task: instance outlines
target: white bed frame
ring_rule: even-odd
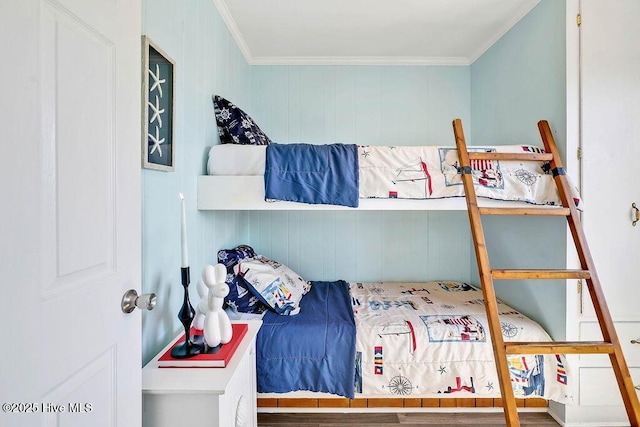
[[[413,210],[456,211],[467,210],[465,198],[461,197],[423,200],[407,199],[360,199],[358,209],[344,206],[309,204],[283,201],[269,202],[265,201],[264,180],[263,176],[249,176],[203,175],[198,177],[197,186],[197,206],[199,210],[359,210],[390,211]],[[479,206],[494,207],[509,205],[509,207],[546,208],[550,207],[534,205],[523,202],[508,202],[486,199],[479,199]]]

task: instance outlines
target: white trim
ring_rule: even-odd
[[[360,199],[358,208],[332,205],[299,203],[284,201],[265,202],[264,177],[261,175],[247,176],[243,175],[200,175],[197,179],[197,210],[232,210],[236,211],[245,210],[313,210],[390,211],[444,211],[467,211],[466,201],[465,197],[456,197],[437,199]],[[501,207],[550,208],[546,205],[534,205],[523,202],[493,200],[480,197],[477,204],[481,207]]]
[[[562,416],[561,416],[554,411],[551,405],[549,405],[547,413],[561,426],[565,426],[565,422]]]
[[[423,66],[427,65],[432,66],[467,66],[471,64],[470,58],[462,57],[253,57],[248,62],[252,65],[369,65],[384,65]]]
[[[604,427],[602,426],[611,427],[628,427],[630,423],[626,422],[607,422],[604,424],[598,421],[588,422],[566,423],[561,422],[552,415],[551,416],[559,422],[561,426],[566,427]]]
[[[582,145],[581,141],[580,74],[579,29],[576,22],[576,17],[580,10],[579,0],[567,0],[566,5],[566,82],[566,146],[565,155],[566,159],[565,166],[577,179],[578,190],[582,192],[582,162],[577,157],[577,151]],[[577,280],[567,281],[566,296],[567,300],[566,315],[567,322],[565,326],[567,340],[579,339],[579,323],[577,319],[582,318],[582,300],[577,291]],[[566,234],[567,254],[566,264],[568,268],[581,268],[576,247],[570,232]],[[586,294],[586,287],[582,290]]]
[[[252,64],[252,54],[233,17],[224,0],[212,0],[228,29],[236,42],[238,47],[242,53],[247,63],[250,65]]]
[[[577,175],[579,191],[582,191],[582,172],[581,161],[577,159],[577,150],[581,146],[580,135],[580,69],[579,46],[579,29],[576,22],[576,16],[580,10],[579,0],[567,0],[566,5],[565,27],[566,31],[565,40],[566,73],[565,77],[566,91],[566,136],[565,164],[567,169],[573,171]],[[565,290],[566,305],[565,312],[565,340],[580,340],[580,320],[584,321],[582,311],[583,297],[577,292],[578,280],[568,280]],[[581,268],[576,246],[571,233],[566,232],[566,257],[565,262],[566,268]],[[571,425],[567,420],[572,420],[576,418],[567,413],[566,406],[550,405],[550,415],[560,424],[565,427]],[[581,359],[579,355],[568,355],[568,363],[578,372],[581,365]],[[577,385],[574,385],[574,391],[580,391],[580,379],[576,378]],[[582,287],[583,294],[587,293],[586,285]],[[594,317],[594,321],[598,320]]]
[[[524,4],[518,11],[518,13],[514,14],[512,19],[504,24],[485,44],[475,51],[469,59],[471,64],[484,54],[488,49],[500,39],[514,26],[536,6],[541,0],[531,0]]]

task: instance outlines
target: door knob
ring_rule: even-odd
[[[636,205],[636,203],[632,203],[632,208],[634,211],[632,214],[632,225],[634,226],[638,225],[637,224],[640,220],[640,210]]]
[[[136,307],[140,309],[152,310],[155,306],[157,298],[155,293],[144,294],[138,295],[135,289],[129,289],[124,295],[122,299],[121,308],[124,313],[131,313]]]

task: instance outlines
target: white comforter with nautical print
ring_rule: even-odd
[[[464,283],[440,282],[421,283],[351,283],[351,292],[357,332],[356,347],[356,392],[368,395],[395,395],[399,396],[443,394],[458,397],[500,397],[500,387],[496,371],[487,319],[481,290]],[[572,402],[572,379],[564,355],[509,355],[508,360],[514,394],[517,398],[540,397],[564,403]],[[549,336],[540,325],[503,303],[498,304],[504,341],[550,341]]]
[[[456,147],[420,146],[358,146],[359,174],[359,198],[388,198],[427,199],[465,196],[459,169]],[[549,166],[549,162],[532,162],[488,160],[478,161],[473,160],[471,164],[477,196],[499,200],[519,201],[542,205],[562,205]],[[468,147],[469,151],[504,152],[526,152],[541,153],[545,151],[539,147],[524,145],[510,145],[491,147]],[[576,204],[580,209],[580,198],[575,187],[573,197]]]

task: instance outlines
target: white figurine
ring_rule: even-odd
[[[192,327],[198,330],[204,330],[205,317],[208,310],[208,293],[209,291],[207,287],[204,283],[202,277],[198,281],[196,288],[200,299],[198,303],[195,308],[196,313],[192,323]]]
[[[229,287],[225,282],[227,271],[224,265],[219,263],[214,266],[208,265],[204,268],[202,280],[208,289],[207,309],[204,321],[204,337],[206,344],[210,347],[215,347],[221,344],[225,344],[232,340],[232,330],[231,323],[227,314],[222,308],[224,299],[229,293]]]

